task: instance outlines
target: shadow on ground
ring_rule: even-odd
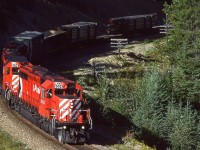
[[[136,126],[126,117],[110,109],[109,109],[107,114],[105,115],[102,114],[102,106],[94,101],[90,99],[89,108],[91,108],[94,128],[92,130],[91,135],[91,139],[90,144],[107,145],[119,144],[124,142],[122,139],[127,133],[130,129],[133,134],[130,135],[137,139],[152,147],[156,147],[158,149],[166,149],[168,143],[163,139],[155,135],[149,131],[145,129],[139,128]],[[109,41],[102,41],[99,43],[91,43],[87,45],[80,45],[72,48],[66,49],[56,53],[49,55],[44,61],[42,65],[52,71],[62,75],[71,80],[75,80],[76,78],[73,73],[73,70],[76,70],[81,67],[89,67],[88,60],[95,57],[100,56],[105,56],[109,53],[113,51],[110,47]],[[147,36],[139,37],[135,37],[131,40],[136,41],[134,40],[143,41],[149,39],[155,39],[160,38],[161,35],[149,35]],[[147,62],[156,61],[142,55],[138,56],[133,53],[130,53],[131,57],[133,57],[138,60]],[[117,131],[117,134],[114,132]]]

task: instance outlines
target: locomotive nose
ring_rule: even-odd
[[[76,122],[79,114],[80,106],[81,108],[81,103],[80,99],[63,99],[61,100],[60,101],[59,107],[60,113],[60,118],[62,121],[66,121],[69,120],[75,122]]]

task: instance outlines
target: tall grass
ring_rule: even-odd
[[[25,147],[27,146],[23,144],[19,142],[18,142],[7,133],[1,130],[0,131],[0,150],[25,150],[29,149]]]

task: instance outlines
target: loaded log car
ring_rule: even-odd
[[[4,48],[3,50],[3,54],[8,55],[11,53],[15,55],[21,56],[25,56],[28,60],[29,61],[34,64],[40,64],[41,61],[44,56],[44,33],[43,33],[36,31],[25,31],[13,37],[12,38],[10,41],[6,43]]]
[[[15,48],[16,53],[19,55],[25,56],[31,63],[36,64],[41,64],[42,60],[44,59],[46,55],[52,53],[61,49],[67,47],[67,33],[63,31],[61,31],[49,30],[44,33],[36,31],[27,31],[23,32],[18,35],[13,37],[11,41],[7,43],[3,51],[3,53],[8,53],[8,51],[11,51],[15,49],[10,49],[10,46],[8,45],[20,45],[18,44],[23,45],[23,50],[20,46],[16,47]]]
[[[27,61],[26,57],[18,55],[15,50],[19,50],[21,48],[11,45],[7,45],[7,53],[3,53],[1,60],[2,65],[1,80],[1,92],[5,97],[6,101],[10,107],[20,113],[20,114],[45,131],[54,136],[61,142],[66,143],[82,143],[86,142],[89,137],[89,131],[92,127],[92,120],[90,116],[90,109],[83,109],[82,92],[82,87],[75,82],[53,73],[44,68],[40,66],[35,66]],[[9,50],[8,47],[11,49],[13,50]]]
[[[114,18],[110,18],[107,25],[107,29],[106,29],[108,34],[122,34],[126,36],[132,36],[137,34],[154,33],[159,31],[159,30],[152,27],[155,26],[155,25],[157,21],[157,16],[155,13],[153,14],[140,15],[130,16],[120,17]]]
[[[21,55],[27,57],[28,60],[32,63],[36,65],[37,64],[41,64],[46,55],[57,51],[63,49],[68,48],[79,45],[79,43],[88,43],[91,41],[96,39],[96,31],[97,23],[93,22],[79,22],[68,25],[63,25],[56,30],[49,30],[43,33],[44,32],[32,31],[26,31],[19,34],[13,37],[12,40],[7,43],[4,48],[3,52],[6,53],[10,53],[10,51],[14,50],[17,55]]]
[[[78,22],[71,24],[67,25],[63,25],[59,27],[58,26],[58,30],[66,31],[68,33],[69,37],[70,37],[69,42],[73,44],[74,42],[74,44],[84,42],[91,42],[92,40],[96,40],[97,32],[97,23],[95,22]]]

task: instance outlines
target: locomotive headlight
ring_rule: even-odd
[[[63,129],[66,129],[66,126],[63,126]]]
[[[86,126],[81,126],[81,130],[82,128],[84,131],[85,127]]]

